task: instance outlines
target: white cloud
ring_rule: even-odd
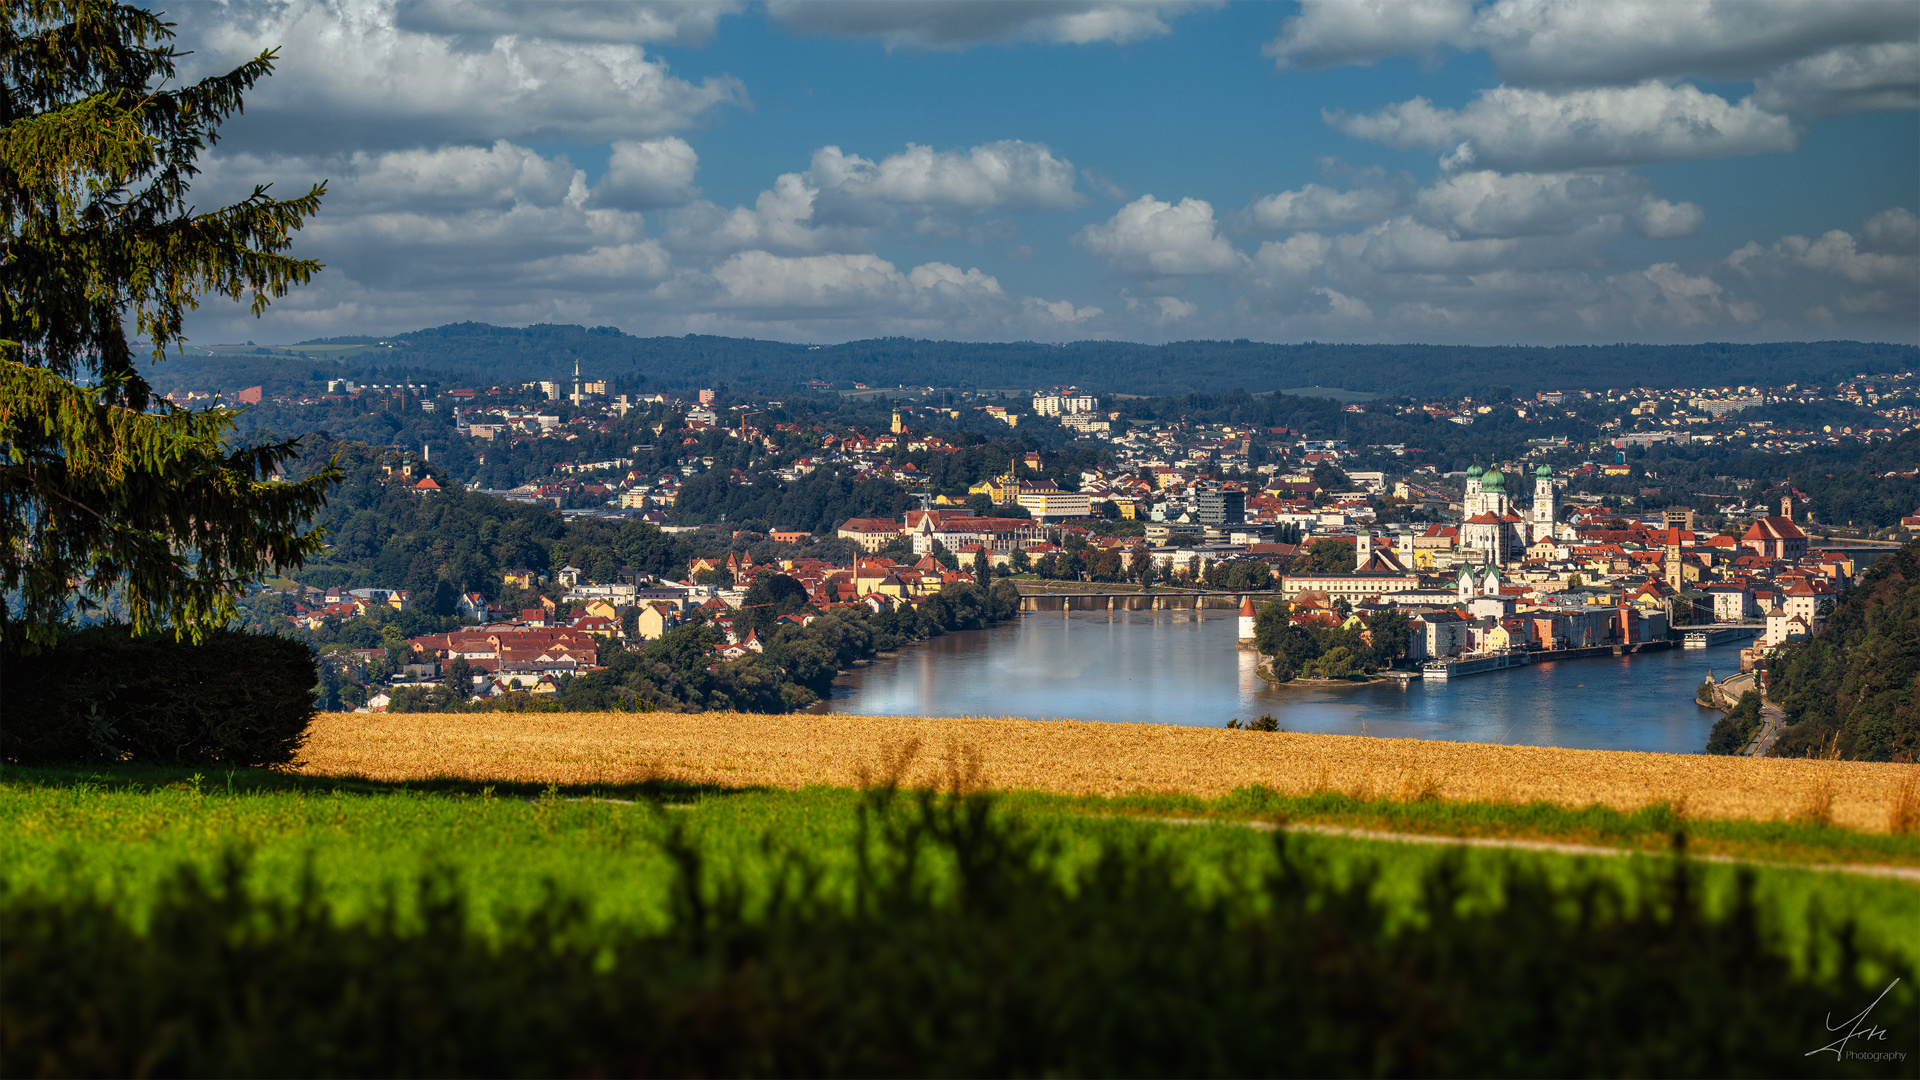
[[[1686,264],[1663,260],[1642,268],[1599,274],[1548,265],[1532,269],[1516,259],[1474,260],[1432,239],[1424,251],[1403,237],[1384,259],[1377,242],[1362,245],[1359,238],[1337,237],[1329,244],[1297,244],[1289,266],[1276,245],[1261,249],[1250,298],[1263,298],[1287,318],[1302,318],[1305,300],[1316,288],[1333,288],[1354,299],[1390,310],[1384,323],[1402,335],[1485,343],[1487,326],[1498,325],[1515,340],[1576,341],[1777,340],[1814,334],[1911,341],[1920,318],[1920,219],[1900,208],[1876,214],[1856,235],[1835,229],[1817,238],[1787,236],[1770,245],[1749,243],[1723,260]],[[1304,256],[1323,251],[1323,261]],[[1409,251],[1426,259],[1404,258]]]
[[[603,276],[657,279],[666,275],[665,251],[647,237],[639,214],[591,208],[583,176],[562,157],[550,158],[503,140],[490,147],[453,147],[310,158],[284,155],[211,154],[196,190],[211,202],[227,202],[266,180],[329,176],[332,184],[319,212],[300,233],[298,251],[328,264],[318,281],[330,284],[346,278],[363,287],[409,290],[492,288],[504,293],[563,278],[584,289]]]
[[[998,0],[989,4],[968,0],[768,0],[768,14],[798,33],[851,37],[877,37],[889,46],[952,51],[991,41],[1069,44],[1125,44],[1171,33],[1169,20],[1190,9],[1219,6],[1212,0]]]
[[[1870,219],[1859,238],[1843,230],[1830,230],[1814,240],[1798,235],[1785,236],[1767,248],[1751,242],[1727,258],[1727,265],[1752,279],[1777,280],[1798,278],[1807,270],[1856,286],[1896,290],[1906,294],[1910,306],[1920,307],[1920,221],[1904,208],[1883,212]]]
[[[1734,104],[1689,85],[1671,86],[1651,81],[1632,87],[1583,90],[1560,93],[1503,87],[1486,90],[1462,110],[1437,108],[1421,97],[1361,116],[1335,110],[1324,114],[1328,122],[1350,135],[1402,148],[1447,151],[1441,163],[1450,169],[1489,168],[1505,171],[1530,171],[1611,166],[1790,151],[1798,139],[1788,118],[1759,109],[1750,98]]]
[[[1636,231],[1650,238],[1659,239],[1691,235],[1698,232],[1705,219],[1704,208],[1689,202],[1673,203],[1666,200],[1650,198],[1636,205],[1629,213],[1629,219]]]
[[[1880,254],[1920,254],[1920,217],[1903,208],[1894,208],[1876,214],[1865,223],[1860,238],[1860,250]]]
[[[1614,295],[1609,297],[1618,315],[1623,313],[1634,330],[1682,331],[1722,324],[1729,314],[1722,286],[1705,275],[1687,274],[1675,263],[1658,263],[1638,272],[1616,275],[1606,280]]]
[[[1075,169],[1070,161],[1056,157],[1047,146],[1014,139],[975,146],[965,151],[936,152],[932,148],[909,143],[905,151],[874,162],[829,145],[814,153],[808,179],[822,191],[853,202],[879,202],[969,214],[990,211],[1074,210],[1086,200],[1074,189]]]
[[[1049,322],[1067,326],[1077,325],[1105,314],[1098,306],[1077,307],[1069,300],[1049,301],[1036,297],[1028,297],[1022,299],[1022,308],[1030,323],[1044,324]]]
[[[1403,187],[1356,187],[1343,191],[1318,184],[1309,184],[1298,190],[1282,192],[1259,199],[1248,208],[1245,217],[1247,225],[1252,228],[1287,231],[1325,228],[1354,222],[1375,221],[1397,212],[1406,203],[1407,193]]]
[[[782,257],[763,251],[747,251],[734,255],[712,270],[712,277],[723,288],[722,304],[767,309],[803,308],[862,309],[899,297],[913,286],[890,262],[870,253]]]
[[[1761,107],[1776,111],[1815,115],[1831,115],[1876,111],[1896,111],[1920,108],[1920,42],[1908,41],[1845,46],[1787,64],[1757,81],[1754,99]]]
[[[461,146],[376,153],[359,152],[326,161],[299,157],[241,155],[214,158],[210,178],[229,186],[268,177],[331,176],[330,193],[323,202],[323,217],[403,209],[450,213],[485,208],[507,209],[517,204],[554,205],[566,198],[579,174],[564,157],[549,159],[529,149],[500,139],[490,147]],[[248,176],[241,182],[235,172]]]
[[[1333,249],[1333,239],[1310,232],[1297,234],[1282,241],[1270,241],[1261,245],[1252,262],[1256,286],[1273,288],[1297,286],[1326,263]]]
[[[672,76],[667,65],[631,42],[550,40],[533,33],[485,33],[477,41],[401,27],[393,0],[295,0],[196,10],[184,21],[182,44],[195,50],[194,71],[223,70],[263,49],[284,46],[274,74],[248,95],[247,110],[222,130],[228,146],[275,147],[304,152],[337,145],[356,148],[532,138],[605,139],[655,136],[701,124],[716,108],[746,103],[740,80],[725,75],[694,83]]]
[[[714,254],[758,248],[797,254],[825,251],[853,251],[870,245],[874,230],[896,223],[903,211],[920,215],[910,228],[916,237],[942,239],[965,237],[977,242],[1010,240],[1019,233],[1017,223],[1001,218],[969,226],[966,220],[982,213],[1073,209],[1086,201],[1074,189],[1075,167],[1042,145],[1014,140],[979,145],[964,151],[939,152],[910,143],[904,152],[874,162],[831,145],[814,152],[808,171],[782,174],[771,189],[759,195],[753,208],[724,209],[704,200],[680,207],[669,214],[666,242],[677,250]]]
[[[669,211],[665,240],[675,250],[716,254],[747,249],[770,249],[794,254],[857,247],[865,243],[865,231],[846,227],[817,227],[813,224],[814,204],[819,192],[801,173],[781,174],[773,188],[760,194],[752,208],[736,207],[729,210],[703,200]]]
[[[1325,287],[1317,287],[1311,291],[1325,300],[1327,304],[1327,313],[1334,321],[1342,323],[1364,323],[1371,322],[1374,316],[1372,310],[1364,301],[1343,294],[1333,289]]]
[[[1499,0],[1476,7],[1466,0],[1389,3],[1378,0],[1303,0],[1301,13],[1287,20],[1264,51],[1282,67],[1315,68],[1346,64],[1369,65],[1393,55],[1430,55],[1443,48],[1486,51],[1505,84],[1523,87],[1618,86],[1686,77],[1750,80],[1832,49],[1841,53],[1858,46],[1910,43],[1920,32],[1920,6],[1882,0],[1661,0],[1657,3],[1614,0]]]
[[[551,256],[529,262],[521,273],[525,283],[567,288],[571,291],[593,293],[629,290],[636,284],[662,281],[670,275],[672,268],[671,256],[657,240],[649,240],[599,247],[582,252]]]
[[[1374,273],[1420,273],[1424,274],[1467,273],[1508,264],[1520,249],[1519,240],[1495,238],[1460,239],[1448,232],[1409,218],[1399,218],[1372,226],[1358,233],[1333,238],[1333,251],[1343,262],[1362,266]]]
[[[1920,33],[1920,15],[1914,5],[1880,0],[1664,0],[1634,3],[1612,2],[1542,3],[1535,0],[1501,0],[1481,10],[1470,33],[1474,43],[1486,47],[1504,81],[1525,85],[1619,85],[1691,75],[1728,79],[1753,79],[1777,65],[1840,45],[1896,40]]]
[[[1200,310],[1196,304],[1168,296],[1153,297],[1154,322],[1159,325],[1164,325],[1190,318]]]
[[[1086,226],[1073,238],[1076,245],[1105,260],[1116,273],[1170,277],[1217,274],[1238,270],[1246,260],[1218,231],[1210,203],[1189,197],[1176,204],[1160,201],[1149,193],[1124,206],[1106,223]]]
[[[690,144],[676,136],[642,142],[619,140],[613,143],[607,171],[592,192],[590,205],[642,211],[684,205],[699,194],[691,184],[698,170],[698,156]]]
[[[676,308],[713,311],[737,320],[824,319],[866,319],[868,326],[900,320],[926,327],[974,324],[985,318],[1002,323],[1021,306],[1012,302],[995,278],[975,268],[965,269],[939,262],[924,263],[903,274],[894,263],[871,253],[780,256],[758,250],[736,253],[705,274],[689,274],[674,285]]]
[[[397,7],[395,23],[399,29],[471,39],[504,35],[527,35],[551,40],[626,43],[659,42],[688,47],[704,46],[713,38],[719,18],[741,11],[743,4],[729,0],[625,0],[616,4],[595,0],[413,0]]]
[[[1611,215],[1629,223],[1640,233],[1657,238],[1689,235],[1704,221],[1704,210],[1692,203],[1675,204],[1654,196],[1651,182],[1625,172],[1501,174],[1485,170],[1447,175],[1416,196],[1416,213],[1424,220],[1466,236],[1511,237],[1571,234]]]
[[[1300,13],[1285,21],[1278,36],[1264,47],[1263,55],[1276,58],[1277,67],[1318,68],[1350,64],[1366,66],[1396,54],[1424,54],[1461,39],[1473,20],[1473,0],[1303,0]]]
[[[916,289],[959,294],[1000,294],[1002,290],[996,279],[974,268],[963,271],[950,264],[931,262],[915,268],[908,274],[908,280]]]

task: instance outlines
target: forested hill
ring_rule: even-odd
[[[1920,350],[1912,346],[1847,342],[1657,346],[1480,347],[1409,345],[1265,344],[1246,341],[1193,341],[1154,346],[1093,340],[1055,345],[1026,342],[982,344],[891,338],[818,346],[722,337],[636,338],[609,327],[550,325],[510,328],[468,322],[399,334],[386,338],[333,338],[301,344],[329,348],[386,341],[393,347],[341,355],[342,361],[464,373],[491,382],[551,378],[571,372],[576,358],[586,374],[631,386],[670,390],[722,385],[737,392],[782,392],[816,378],[844,388],[854,383],[1018,390],[1068,383],[1103,392],[1161,395],[1246,389],[1254,392],[1315,386],[1400,395],[1457,396],[1500,387],[1525,396],[1537,390],[1830,383],[1860,375],[1920,368]]]
[[[1838,601],[1823,632],[1802,646],[1788,648],[1769,695],[1786,709],[1791,725],[1772,751],[1778,756],[1820,756],[1832,751],[1851,759],[1913,762],[1920,757],[1920,541],[1878,559]]]

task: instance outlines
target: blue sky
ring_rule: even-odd
[[[189,328],[202,342],[392,332],[451,321],[608,323],[638,334],[716,333],[827,342],[890,334],[975,340],[1190,339],[1547,343],[1920,337],[1920,5],[1869,0],[1613,3],[1444,0],[1256,4],[1073,2],[467,3],[292,0],[170,7],[199,71],[277,44],[282,62],[208,161],[200,191],[210,201],[271,178],[289,189],[325,177],[332,192],[296,247],[329,268],[258,321],[210,303]]]

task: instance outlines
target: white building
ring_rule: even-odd
[[[1033,407],[1036,413],[1042,416],[1058,416],[1072,414],[1094,412],[1097,407],[1097,401],[1092,395],[1036,395],[1033,399]]]

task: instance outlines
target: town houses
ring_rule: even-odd
[[[1450,425],[1568,423],[1574,409],[1614,411],[1602,439],[1578,445],[1563,435],[1507,439],[1502,455],[1465,463],[1405,442],[1372,444],[1331,431],[1171,415],[1142,418],[1123,402],[1063,386],[1022,398],[904,388],[881,408],[750,400],[712,393],[610,397],[603,382],[452,393],[440,410],[484,461],[542,445],[549,472],[498,495],[621,526],[640,521],[672,534],[696,532],[698,555],[664,572],[641,574],[602,554],[577,566],[502,571],[502,585],[550,599],[546,610],[497,612],[480,592],[462,591],[453,607],[465,625],[498,638],[491,650],[455,649],[428,636],[412,639],[421,668],[465,659],[481,691],[549,688],[605,662],[606,647],[656,639],[697,618],[723,631],[715,662],[767,647],[737,616],[747,587],[762,572],[790,576],[808,595],[801,621],[839,605],[918,605],[947,586],[987,575],[1209,589],[1275,598],[1306,624],[1342,624],[1394,609],[1416,620],[1415,658],[1651,641],[1678,627],[1744,623],[1760,632],[1750,664],[1773,646],[1815,634],[1856,569],[1848,558],[1812,546],[1806,496],[1777,479],[1716,478],[1710,501],[1634,462],[1654,446],[1760,431],[1758,405],[1808,401],[1804,390],[1751,388],[1544,394],[1523,402],[1348,403],[1334,412],[1412,415]],[[303,593],[293,619],[312,630],[419,602],[403,587]],[[383,478],[426,506],[449,500],[449,488],[479,489],[445,473],[438,446],[382,450]],[[1854,390],[1861,407],[1899,412],[1912,388],[1895,376]],[[1863,447],[1888,436],[1877,426],[1856,434]]]

